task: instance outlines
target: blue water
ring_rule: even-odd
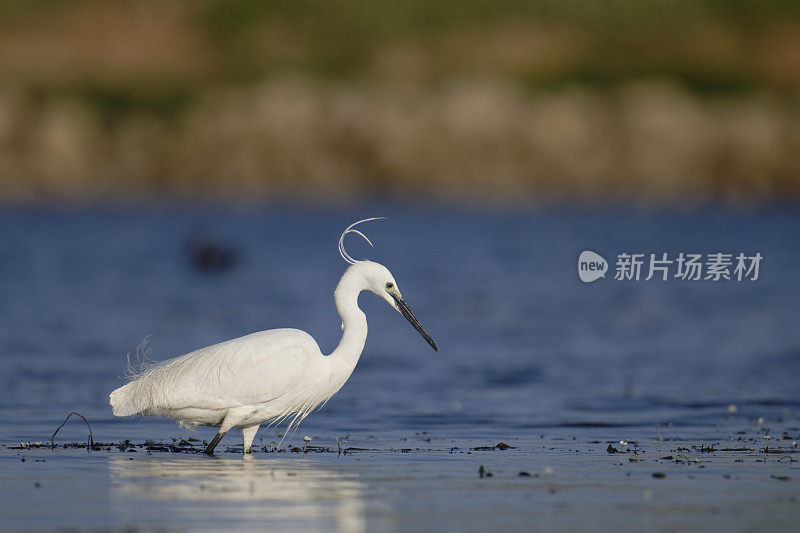
[[[733,405],[737,422],[754,427],[756,418],[796,425],[800,402],[800,312],[800,210],[661,212],[609,210],[549,210],[506,213],[474,212],[442,208],[375,206],[339,210],[179,208],[59,209],[3,209],[0,214],[0,443],[45,441],[71,410],[79,411],[91,421],[96,441],[211,437],[215,430],[206,427],[193,434],[160,419],[114,419],[107,403],[108,393],[120,384],[127,358],[147,336],[153,359],[162,359],[263,329],[292,326],[312,333],[326,354],[335,347],[341,329],[331,293],[345,266],[337,251],[338,235],[349,222],[372,215],[389,217],[364,228],[375,244],[374,250],[355,238],[347,242],[352,255],[379,261],[392,271],[405,297],[440,347],[437,355],[400,315],[369,293],[359,299],[371,327],[364,354],[350,381],[320,412],[312,413],[289,443],[302,445],[302,434],[329,443],[337,435],[357,446],[371,440],[395,444],[426,430],[446,449],[450,439],[481,444],[513,439],[538,439],[540,434],[568,439],[656,434],[660,428],[680,428],[684,435],[714,439]],[[758,281],[615,281],[612,275],[587,285],[577,278],[577,256],[588,248],[613,261],[618,253],[759,253],[764,257]],[[199,238],[233,251],[230,269],[205,273],[194,266],[188,249]],[[60,440],[86,440],[86,428],[74,420],[59,435]],[[255,443],[266,444],[276,439],[276,431],[262,429]],[[238,435],[222,441],[231,446],[241,443]],[[104,466],[113,476],[118,459]]]

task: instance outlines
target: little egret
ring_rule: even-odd
[[[366,260],[353,260],[344,248],[344,237],[351,233],[361,236],[371,245],[370,240],[354,226],[377,218],[369,218],[349,225],[339,238],[339,253],[349,265],[334,291],[335,306],[342,320],[342,336],[337,348],[328,356],[323,355],[316,341],[306,332],[295,329],[277,329],[262,331],[197,350],[178,357],[150,365],[132,377],[128,383],[109,394],[114,416],[149,415],[170,417],[183,427],[190,428],[200,425],[219,427],[218,433],[204,451],[210,455],[227,432],[235,427],[241,428],[245,454],[249,451],[261,423],[278,424],[288,419],[287,431],[295,428],[315,408],[323,404],[341,388],[354,370],[364,348],[368,330],[366,316],[358,306],[358,296],[363,291],[372,291],[403,315],[437,352],[437,346],[404,300],[394,278],[385,266]]]

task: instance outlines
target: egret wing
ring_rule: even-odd
[[[145,373],[141,379],[148,381],[149,388],[156,395],[151,398],[151,407],[177,409],[192,407],[208,409],[224,409],[248,405],[259,405],[278,399],[292,389],[305,376],[313,357],[323,357],[313,337],[302,331],[293,329],[279,329],[260,332],[213,345],[170,360]]]

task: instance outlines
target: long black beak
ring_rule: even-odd
[[[410,308],[402,298],[392,295],[401,313],[421,335],[429,344],[434,350],[438,352],[438,348],[432,338],[427,332]]]

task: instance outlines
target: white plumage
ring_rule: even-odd
[[[343,386],[353,371],[363,350],[367,334],[367,320],[357,303],[358,295],[365,289],[375,293],[404,315],[436,350],[435,344],[404,301],[389,270],[376,262],[352,260],[343,247],[344,236],[352,232],[370,240],[352,227],[366,220],[350,225],[339,239],[340,253],[350,265],[339,282],[334,294],[336,308],[342,320],[342,337],[338,346],[330,355],[323,355],[317,343],[309,334],[297,329],[277,329],[259,332],[200,349],[164,362],[154,364],[132,377],[131,381],[109,394],[114,416],[128,416],[138,414],[170,417],[183,427],[202,425],[220,427],[219,432],[205,451],[210,454],[225,434],[234,427],[242,428],[245,453],[249,451],[259,426],[265,422],[272,424],[288,420],[290,428],[295,427],[315,408],[325,402]]]

